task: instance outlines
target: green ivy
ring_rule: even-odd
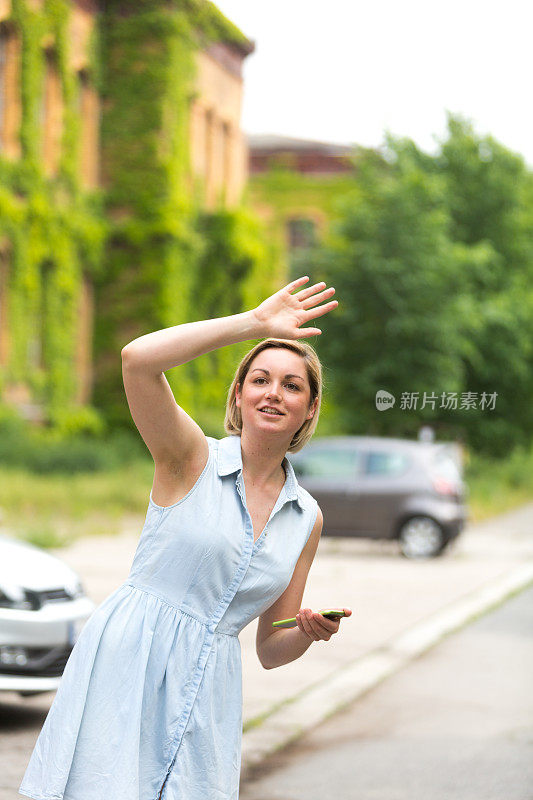
[[[112,424],[132,425],[122,383],[120,351],[129,340],[152,331],[190,321],[238,312],[263,298],[266,284],[270,290],[275,277],[267,265],[270,259],[260,224],[244,207],[227,211],[221,202],[210,214],[202,210],[202,194],[190,179],[189,124],[191,102],[195,93],[195,53],[220,39],[246,49],[250,43],[209,1],[170,2],[149,1],[134,4],[110,2],[103,22],[103,90],[105,111],[102,126],[104,169],[108,178],[107,211],[112,223],[106,254],[106,271],[99,283],[97,307],[95,402]],[[235,345],[209,354],[166,374],[177,401],[208,430],[220,433],[227,388],[242,347]]]
[[[42,406],[46,420],[54,426],[71,425],[76,416],[88,414],[88,409],[76,407],[75,349],[78,320],[78,309],[83,274],[94,277],[101,267],[105,230],[100,192],[87,192],[80,184],[79,161],[79,122],[76,76],[68,67],[69,45],[67,29],[71,4],[65,0],[46,0],[41,11],[35,12],[25,0],[13,0],[10,22],[22,41],[20,82],[22,113],[20,129],[21,158],[14,162],[0,157],[0,235],[8,244],[10,264],[7,296],[10,331],[10,360],[0,372],[0,390],[9,384],[22,382],[30,387],[34,401]],[[45,59],[41,43],[46,35],[53,41],[63,100],[61,158],[56,177],[48,178],[44,173],[41,155],[42,131],[40,116]],[[32,366],[27,350],[37,324],[43,332],[42,348],[45,367]],[[45,318],[40,322],[41,310]]]
[[[272,256],[257,220],[244,207],[228,211],[221,205],[209,214],[202,211],[201,196],[190,185],[189,110],[194,91],[195,51],[221,40],[247,51],[251,43],[207,0],[136,0],[108,0],[99,15],[88,46],[90,80],[102,99],[101,156],[105,188],[89,192],[81,186],[79,167],[80,119],[77,75],[69,69],[69,0],[45,0],[42,10],[35,12],[26,0],[13,0],[11,20],[22,40],[21,88],[22,114],[20,133],[22,156],[16,163],[0,157],[0,234],[9,242],[11,263],[9,291],[10,361],[0,373],[0,392],[8,383],[28,384],[34,401],[42,405],[48,425],[66,433],[75,430],[100,430],[103,423],[132,425],[122,383],[120,349],[134,337],[160,328],[249,307],[276,283],[275,270],[267,268]],[[242,347],[232,346],[167,374],[178,401],[199,417],[212,432],[221,424],[220,408]],[[53,40],[64,105],[60,164],[55,178],[47,178],[43,171],[40,114],[45,65],[42,43],[45,37]],[[77,378],[75,360],[79,301],[84,273],[95,284],[94,389],[92,405],[80,409],[75,402]],[[31,366],[27,350],[37,323],[43,331],[43,367]],[[207,359],[216,369],[205,370]],[[220,410],[216,423],[213,408]],[[41,308],[46,316],[39,322]]]

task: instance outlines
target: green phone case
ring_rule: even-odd
[[[289,628],[296,627],[297,623],[296,618],[291,618],[289,619],[276,621],[272,623],[272,626],[279,628]],[[324,616],[331,619],[335,618],[339,618],[345,616],[345,612],[337,609],[335,610],[327,610],[320,613]]]

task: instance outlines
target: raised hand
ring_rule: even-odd
[[[288,339],[299,339],[311,336],[321,335],[322,331],[315,327],[300,328],[301,325],[326,314],[338,306],[338,301],[334,300],[320,305],[323,301],[332,297],[335,292],[333,287],[327,288],[325,283],[321,282],[305,288],[292,294],[295,289],[302,286],[309,280],[309,276],[303,276],[291,282],[264,301],[252,312],[262,327],[265,336]]]

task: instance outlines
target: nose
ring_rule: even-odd
[[[268,390],[267,389],[266,396],[267,398],[274,397],[279,399],[280,394],[276,384],[272,384]]]

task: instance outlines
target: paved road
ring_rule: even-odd
[[[533,588],[529,588],[442,642],[353,704],[286,749],[283,755],[269,758],[256,772],[256,779],[241,786],[241,800],[450,800],[533,800]]]

